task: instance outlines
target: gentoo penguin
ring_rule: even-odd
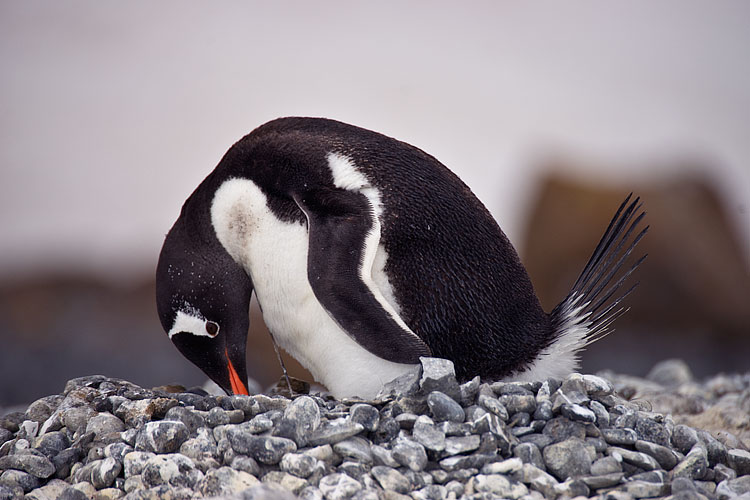
[[[579,350],[605,332],[613,319],[622,313],[621,300],[635,287],[620,289],[625,279],[643,259],[626,269],[621,266],[646,231],[636,229],[643,217],[638,200],[625,199],[569,294],[549,314],[543,310],[518,255],[490,213],[463,182],[436,159],[417,148],[377,133],[328,119],[281,118],[262,125],[231,147],[215,168],[184,203],[179,218],[166,236],[156,271],[157,306],[162,325],[177,348],[228,393],[246,394],[246,342],[249,324],[248,309],[252,292],[256,294],[265,322],[276,342],[311,372],[334,396],[372,398],[387,382],[409,370],[423,355],[451,359],[460,380],[472,378],[529,380],[564,376],[577,368]]]

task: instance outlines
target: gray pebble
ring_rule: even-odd
[[[625,462],[646,471],[651,470],[658,469],[659,465],[657,461],[648,454],[629,450],[617,447],[612,447],[607,450],[607,453],[616,458],[621,458]]]
[[[465,417],[465,413],[462,407],[453,399],[444,393],[439,391],[432,391],[427,398],[427,403],[435,422],[450,421],[459,423],[464,421]]]
[[[481,441],[481,437],[477,435],[471,435],[467,436],[447,437],[444,442],[444,454],[448,456],[467,453],[477,450],[480,446]]]
[[[37,455],[30,453],[24,453],[20,454],[16,454],[3,457],[0,457],[0,469],[13,469],[23,471],[37,478],[45,479],[51,476],[55,473],[55,467],[49,459],[42,455]]]
[[[158,421],[146,423],[136,437],[136,450],[158,453],[171,453],[178,450],[180,446],[189,437],[189,432],[186,426],[182,422],[176,421]]]
[[[534,443],[520,443],[513,449],[514,456],[520,458],[525,463],[531,464],[542,470],[546,470],[541,451]]]
[[[392,449],[393,458],[402,465],[414,471],[420,471],[424,469],[427,464],[427,457],[425,449],[421,444],[404,438],[398,438]]]
[[[287,453],[282,458],[279,465],[281,470],[289,473],[301,478],[307,478],[312,474],[318,462],[318,460],[312,456],[300,453]]]
[[[699,440],[697,431],[694,429],[685,425],[676,425],[674,428],[671,438],[671,442],[674,447],[683,454],[687,454]]]
[[[39,478],[21,470],[9,469],[0,474],[0,485],[9,487],[9,489],[21,488],[24,492],[28,492],[41,486],[41,482]]]
[[[566,403],[561,406],[560,410],[562,415],[573,421],[592,423],[596,422],[596,416],[593,411],[578,404]]]
[[[702,479],[705,475],[709,467],[706,449],[701,445],[699,444],[694,446],[681,462],[676,465],[672,471],[673,477],[687,477],[691,479]]]
[[[383,489],[389,491],[393,491],[404,494],[409,492],[411,488],[411,484],[405,476],[398,471],[390,467],[382,466],[374,466],[371,471],[372,476],[376,479]]]
[[[269,464],[275,464],[279,463],[284,454],[296,451],[297,447],[294,441],[286,438],[267,436],[259,436],[243,432],[239,427],[230,429],[227,434],[230,443],[233,450],[237,453],[248,455],[252,457],[260,463]]]
[[[412,435],[416,441],[423,445],[426,449],[438,452],[444,450],[446,446],[446,437],[444,432],[435,426],[432,420],[426,416],[420,416],[414,423],[412,431]]]
[[[363,426],[364,430],[371,432],[376,430],[378,426],[380,417],[378,410],[369,404],[359,403],[353,405],[350,410],[350,418],[352,422],[357,423]]]
[[[750,453],[746,450],[736,449],[728,450],[728,463],[736,471],[739,476],[750,474]]]
[[[437,391],[444,393],[454,399],[460,399],[461,395],[459,385],[456,379],[454,366],[452,362],[447,359],[423,357],[420,360],[422,367],[422,374],[419,383],[422,390],[426,393]]]
[[[572,421],[564,417],[556,417],[546,423],[543,432],[544,435],[549,437],[555,442],[560,442],[572,438],[577,438],[583,440],[586,436],[586,428],[582,423]]]
[[[482,408],[504,421],[509,420],[509,412],[503,404],[498,399],[493,396],[479,393],[477,401]]]
[[[321,479],[318,487],[327,500],[342,500],[350,498],[357,492],[362,489],[362,485],[357,481],[345,474],[335,473],[326,476]]]
[[[593,460],[586,444],[581,440],[577,438],[571,438],[564,441],[552,444],[544,448],[543,453],[543,457],[548,471],[561,481],[571,477],[587,475],[590,474],[591,465]]]
[[[308,444],[316,446],[326,444],[333,444],[358,434],[364,430],[363,426],[348,419],[341,418],[336,420],[323,422],[308,438]]]
[[[667,447],[656,444],[649,441],[638,440],[635,444],[636,450],[647,454],[655,458],[661,468],[668,471],[675,467],[678,461],[678,457],[673,450]]]
[[[639,438],[634,430],[625,428],[611,428],[609,429],[601,429],[602,436],[607,443],[614,445],[634,445]]]
[[[338,442],[333,445],[333,450],[345,459],[353,460],[370,465],[373,461],[373,457],[370,448],[370,442],[364,438],[358,437],[352,437],[339,442]]]

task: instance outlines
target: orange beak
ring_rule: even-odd
[[[248,391],[244,383],[240,378],[231,361],[229,359],[228,352],[225,348],[225,352],[227,357],[227,365],[231,386],[232,392],[236,395],[240,394],[243,395],[249,395]]]

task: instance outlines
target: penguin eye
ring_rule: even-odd
[[[213,338],[214,337],[218,334],[219,330],[219,325],[216,323],[212,321],[207,321],[205,325],[206,332],[207,332],[209,336]]]

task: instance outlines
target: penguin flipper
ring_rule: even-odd
[[[380,224],[372,206],[366,196],[360,192],[333,188],[317,188],[294,196],[295,201],[307,217],[309,237],[308,260],[308,279],[315,296],[327,312],[342,329],[360,345],[373,354],[392,362],[414,364],[419,362],[419,356],[431,356],[430,349],[403,321],[394,309],[385,299],[371,277],[372,264],[380,237]]]

